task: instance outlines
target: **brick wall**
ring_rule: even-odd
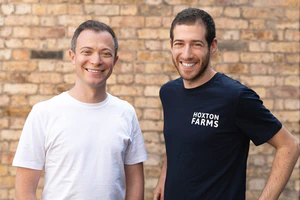
[[[14,191],[15,168],[11,165],[25,119],[33,104],[45,100],[70,88],[74,82],[74,71],[67,54],[73,32],[79,24],[88,19],[100,20],[110,25],[116,31],[120,44],[120,58],[108,83],[108,91],[113,94],[129,101],[136,109],[150,158],[145,164],[145,172],[146,184],[145,199],[152,199],[152,192],[157,182],[165,150],[162,130],[163,126],[161,105],[158,96],[159,89],[162,84],[178,76],[172,64],[170,57],[169,32],[170,23],[177,12],[189,6],[199,7],[209,12],[215,19],[219,44],[219,50],[213,58],[213,67],[218,71],[223,72],[256,90],[267,106],[299,140],[299,110],[300,106],[299,75],[299,0],[139,0],[4,0],[0,0],[0,200],[13,199]],[[257,147],[251,144],[248,166],[247,193],[247,200],[257,199],[266,181],[271,167],[274,150],[268,144]],[[299,200],[300,183],[299,176],[300,163],[298,161],[291,178],[280,199]],[[43,179],[39,185],[38,196],[40,196]]]

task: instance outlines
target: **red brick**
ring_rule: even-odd
[[[119,5],[115,4],[109,5],[98,5],[88,4],[84,6],[85,10],[87,14],[92,14],[104,16],[114,16],[119,15],[120,11]]]
[[[252,3],[253,6],[266,7],[293,7],[291,8],[295,7],[299,7],[299,3],[300,4],[298,0],[284,0],[270,1],[266,0],[266,1],[257,0],[253,0]]]
[[[29,54],[28,50],[23,50],[19,49],[17,50],[13,50],[12,56],[13,54],[13,59],[18,60],[26,60],[30,58],[30,54]]]
[[[0,36],[5,37],[7,37],[11,36],[13,31],[11,30],[13,30],[12,27],[2,27],[0,30]]]
[[[38,25],[39,23],[39,18],[36,16],[27,16],[21,15],[23,16],[10,15],[12,16],[7,16],[5,19],[5,25],[8,26],[17,26],[28,25],[26,26],[34,25]]]
[[[51,15],[63,15],[67,13],[67,5],[65,4],[47,4],[46,7],[46,14]]]
[[[152,75],[136,74],[135,78],[135,82],[139,84],[152,85],[161,85],[165,83],[169,80],[169,77],[166,75],[160,74]]]
[[[37,63],[34,61],[6,61],[8,62],[3,62],[2,70],[5,71],[32,71],[36,69],[37,67]]]
[[[32,14],[37,15],[44,15],[46,13],[47,7],[49,5],[45,4],[33,4],[32,7]]]
[[[146,65],[145,63],[145,68],[144,72],[147,73],[151,73],[149,74],[156,73],[161,73],[163,72],[163,68],[162,64],[155,64],[147,63]]]
[[[6,107],[4,110],[4,114],[5,116],[14,117],[27,117],[31,109],[31,107],[23,107],[19,108],[13,107]]]
[[[34,96],[30,96],[29,99],[29,105],[32,106],[39,102],[47,100],[53,97],[53,95],[47,95],[49,96],[45,95],[32,95]]]
[[[10,77],[11,83],[26,83],[27,79],[25,74],[21,73],[12,73]]]
[[[122,4],[120,5],[125,4],[140,4],[144,3],[144,0],[111,0],[111,3],[114,4]]]
[[[143,119],[157,120],[161,119],[161,109],[144,109],[144,110],[143,114],[144,112]]]
[[[136,97],[134,103],[134,107],[141,108],[157,108],[161,107],[161,104],[159,98],[149,97]]]
[[[247,20],[239,19],[222,18],[219,18],[215,19],[216,28],[217,26],[220,29],[247,29],[248,27],[248,22]]]
[[[118,56],[119,54],[119,58],[118,62],[124,61],[127,62],[132,62],[135,58],[134,52],[126,51],[119,51]]]
[[[120,49],[124,49],[133,51],[136,50],[141,49],[143,46],[143,42],[140,40],[134,39],[136,40],[131,39],[128,39],[124,40],[119,40],[119,45]]]
[[[168,39],[169,37],[169,30],[167,29],[142,29],[138,30],[138,38],[141,39]]]
[[[9,120],[6,118],[0,118],[0,129],[8,128],[9,124]]]
[[[5,45],[9,48],[21,48],[23,47],[23,43],[22,40],[18,39],[9,39],[5,41]]]
[[[57,27],[53,27],[55,28],[32,28],[31,36],[33,37],[44,38],[51,38],[51,37],[55,38],[64,37],[65,35],[65,29],[63,28]]]
[[[145,43],[145,49],[150,50],[155,50],[153,51],[157,50],[161,50],[162,49],[162,45],[161,41],[155,40],[146,40]]]
[[[268,48],[270,52],[274,52],[291,53],[295,53],[300,51],[300,47],[298,43],[292,42],[271,42],[268,44]]]
[[[21,117],[17,117],[13,118],[9,120],[10,124],[10,128],[13,129],[19,129],[21,130],[23,128],[25,120],[25,118]]]
[[[155,60],[157,62],[165,62],[170,60],[170,53],[168,52],[151,51],[139,51],[137,54],[136,59],[139,61],[151,61]]]
[[[14,11],[14,4],[2,4],[1,6],[1,10],[3,14],[7,15],[11,15]]]
[[[300,96],[300,92],[299,88],[285,87],[277,87],[275,88],[271,88],[270,90],[270,94],[272,97],[283,98],[299,98]]]
[[[151,96],[158,97],[159,95],[160,86],[146,86],[144,91],[144,95],[147,96]]]
[[[83,9],[84,5],[80,4],[68,4],[67,7],[67,13],[71,15],[79,14],[83,14],[84,13]]]
[[[50,73],[38,72],[34,73],[36,72],[32,73],[28,76],[28,82],[35,83],[50,83],[54,84],[61,83],[63,79],[62,80],[62,75],[57,73]]]
[[[242,62],[259,63],[270,63],[274,61],[274,54],[268,53],[241,53],[241,60]],[[256,59],[253,59],[254,58]]]
[[[145,21],[146,20],[145,26],[148,27],[161,27],[162,23],[162,21],[161,17],[146,17]]]
[[[120,15],[137,15],[138,10],[138,6],[136,5],[121,5],[120,8]]]
[[[120,96],[142,96],[144,91],[143,87],[137,86],[132,86],[118,85],[114,85],[109,87],[109,92],[115,95]]]
[[[14,84],[6,83],[8,84],[4,84],[4,88],[3,90],[9,94],[20,94],[18,95],[32,94],[36,93],[36,92],[38,88],[38,86],[34,84]]]
[[[111,25],[114,27],[132,27],[139,28],[144,26],[144,19],[143,17],[135,16],[125,16],[121,17],[117,16],[118,17],[112,17],[111,20]]]
[[[27,96],[23,95],[22,96],[17,94],[18,95],[11,95],[11,105],[16,105],[21,106],[28,105],[28,101]]]
[[[142,130],[147,131],[162,131],[163,127],[163,123],[162,121],[146,120],[140,120],[140,125]]]
[[[245,84],[251,86],[275,86],[275,78],[272,76],[267,76],[257,75],[255,76],[241,76],[241,81]]]
[[[2,164],[11,164],[13,160],[14,156],[14,153],[8,152],[2,152],[1,161]],[[11,184],[9,181],[7,186],[11,186],[10,187],[14,185],[15,184]],[[8,179],[10,179],[9,177]]]
[[[240,9],[241,8],[237,8],[227,7],[229,8],[225,8],[224,12],[224,16],[229,17],[240,17],[241,14]]]
[[[252,19],[250,20],[249,21],[249,28],[252,29],[264,29],[266,28],[265,21],[266,20],[258,19]]]
[[[32,32],[31,28],[27,27],[14,27],[13,30],[13,37],[20,38],[26,38],[31,37],[33,33]]]
[[[296,42],[300,40],[300,38],[299,31],[297,30],[286,30],[285,33],[285,39],[292,41],[296,41]]]
[[[76,75],[73,73],[69,73],[71,74],[65,74],[63,77],[63,81],[64,83],[73,84],[75,83]]]
[[[273,31],[265,31],[267,30],[261,31],[246,30],[242,30],[241,33],[241,39],[248,40],[274,40],[275,35]]]
[[[0,140],[3,141],[19,140],[20,139],[21,131],[11,130],[2,130],[0,133]]]
[[[8,49],[3,49],[5,50],[0,49],[0,59],[3,60],[9,60],[11,57],[12,51]]]
[[[120,84],[129,84],[133,83],[134,79],[134,76],[131,74],[120,74],[118,75],[117,76],[117,83]]]
[[[235,63],[233,64],[220,64],[215,66],[215,69],[220,72],[225,73],[231,73],[244,74],[248,74],[249,72],[248,66],[244,64]]]

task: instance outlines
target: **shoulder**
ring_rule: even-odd
[[[127,111],[136,112],[133,110],[135,110],[133,106],[134,105],[131,105],[128,101],[121,99],[118,97],[114,96],[110,94],[108,94],[110,99],[108,100],[110,101],[109,105],[112,107],[119,109],[121,111]]]
[[[47,100],[36,103],[33,107],[33,109],[40,110],[46,110],[50,109],[49,110],[53,109],[60,104],[64,104],[67,100],[67,97],[66,92],[64,92],[58,95],[54,96],[51,98]]]
[[[214,84],[218,84],[219,87],[215,87],[218,88],[220,93],[225,93],[229,95],[236,96],[238,97],[244,93],[244,91],[252,90],[250,88],[243,84],[241,82],[226,75],[221,73],[218,73],[218,76]]]
[[[178,90],[178,88],[183,88],[183,83],[182,78],[178,78],[174,80],[172,80],[162,85],[160,89],[160,94],[164,93],[165,92],[171,91]]]

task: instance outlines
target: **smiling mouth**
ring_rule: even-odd
[[[90,69],[86,69],[86,71],[94,73],[103,72],[105,70],[98,70]]]
[[[197,63],[187,63],[181,62],[181,64],[185,67],[191,67],[195,65]]]

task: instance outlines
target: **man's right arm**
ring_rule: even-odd
[[[164,200],[164,190],[166,177],[167,165],[167,156],[164,156],[164,160],[160,176],[158,183],[154,191],[154,198],[152,199],[157,200]]]
[[[15,188],[15,200],[36,200],[36,192],[39,180],[40,180],[42,170],[35,170],[27,168],[17,167],[16,175]]]

